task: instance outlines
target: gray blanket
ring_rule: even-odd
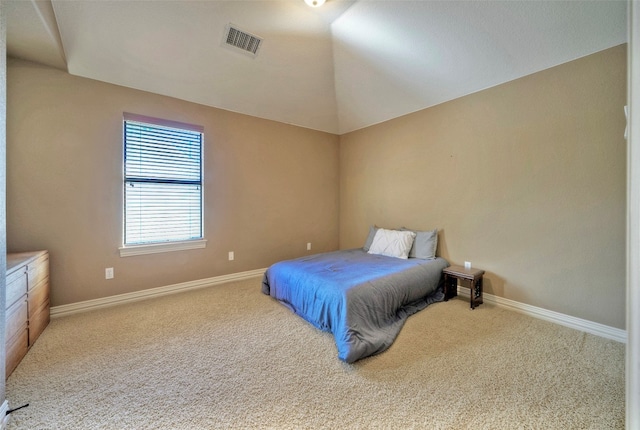
[[[440,285],[442,270],[449,265],[445,259],[437,258],[432,260],[410,259],[406,260],[367,253],[361,249],[354,249],[313,255],[274,264],[265,273],[262,285],[262,292],[273,297],[319,329],[333,333],[340,359],[349,363],[368,356],[382,352],[391,346],[408,317],[434,302],[442,301],[444,297]]]

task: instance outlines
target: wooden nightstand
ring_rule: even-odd
[[[451,266],[443,270],[444,276],[444,287],[445,301],[457,295],[457,290],[458,280],[464,286],[469,286],[470,290],[470,306],[472,310],[478,305],[483,303],[483,276],[485,272],[484,270],[476,269],[466,269],[461,266]]]

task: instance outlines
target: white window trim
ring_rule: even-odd
[[[123,220],[123,234],[122,241],[123,245],[119,249],[120,257],[125,257],[185,250],[206,248],[207,239],[205,239],[204,222],[204,192],[201,195],[201,222],[203,223],[201,227],[202,238],[182,241],[173,241],[144,244],[140,244],[124,245],[124,217]],[[197,125],[151,117],[127,112],[123,112],[123,120],[150,124],[155,125],[194,131],[202,134],[202,145],[204,145],[204,127]],[[202,187],[204,184],[204,158],[203,149],[201,149],[201,175]]]
[[[206,239],[200,239],[196,240],[171,242],[124,246],[119,248],[120,257],[125,257],[150,254],[169,252],[205,248],[207,241]]]

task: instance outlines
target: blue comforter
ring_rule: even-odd
[[[410,259],[406,260],[385,256],[369,254],[361,249],[354,249],[313,255],[274,264],[265,273],[262,284],[262,292],[273,297],[319,329],[333,333],[340,359],[349,363],[368,356],[382,352],[391,346],[408,317],[434,302],[443,300],[444,296],[440,287],[441,271],[449,265],[443,258],[437,258],[432,260]]]

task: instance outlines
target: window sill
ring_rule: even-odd
[[[207,239],[201,239],[199,240],[195,240],[176,242],[172,242],[152,244],[140,245],[124,246],[119,248],[120,257],[124,257],[149,254],[186,250],[193,249],[206,248]]]

